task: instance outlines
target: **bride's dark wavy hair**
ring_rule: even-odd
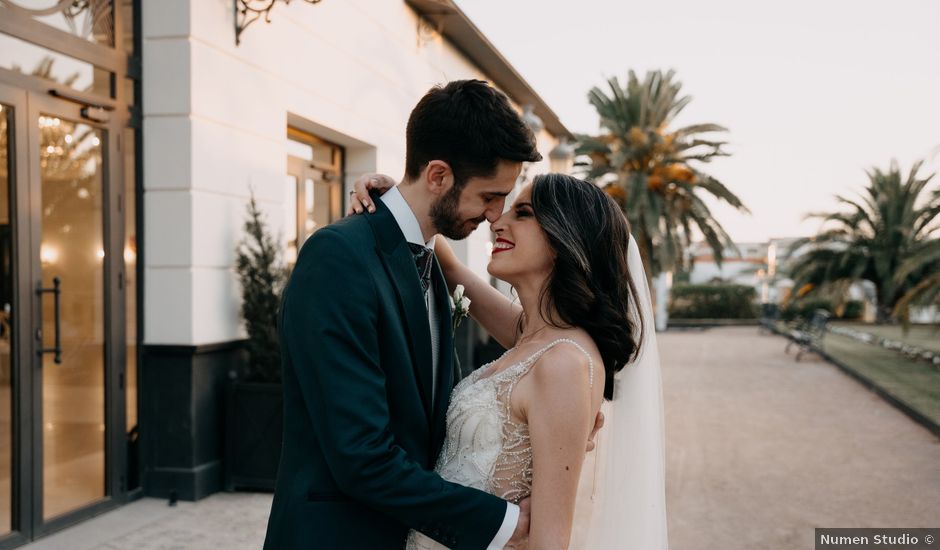
[[[545,322],[557,328],[581,327],[591,336],[598,348],[604,363],[605,375],[604,398],[613,399],[613,376],[638,356],[645,328],[638,312],[637,292],[628,268],[629,224],[620,208],[610,196],[594,184],[567,175],[551,173],[535,176],[531,191],[531,202],[535,218],[545,232],[556,257],[552,271],[540,295],[539,312],[552,311],[551,304],[556,314]]]

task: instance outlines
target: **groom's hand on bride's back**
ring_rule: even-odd
[[[595,449],[595,442],[596,436],[599,431],[604,425],[605,419],[603,412],[598,411],[597,415],[595,419],[595,423],[591,433],[588,440],[587,445],[586,452],[590,452]]]
[[[506,550],[525,550],[528,546],[528,542],[530,522],[530,498],[525,498],[518,503],[519,509],[519,516],[515,531],[510,539],[503,548]]]
[[[530,498],[521,500],[518,505],[520,509],[519,518],[514,533],[504,548],[507,550],[526,550],[528,547],[528,543],[530,523]],[[597,434],[604,424],[605,420],[604,414],[599,410],[595,418],[595,423],[588,440],[587,445],[586,452],[591,452],[595,447],[595,439]]]
[[[370,189],[378,190],[382,194],[389,189],[395,186],[396,182],[391,178],[383,174],[367,173],[359,177],[353,184],[353,188],[349,193],[349,206],[346,213],[347,216],[353,214],[361,214],[365,210],[371,213],[375,213],[375,207],[369,194]]]

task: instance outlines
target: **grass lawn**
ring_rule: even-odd
[[[903,342],[917,347],[935,352],[940,352],[940,325],[912,325],[907,334],[903,333],[901,326],[889,325],[877,325],[854,323],[831,322],[830,325],[848,327],[881,337]]]
[[[895,397],[940,425],[940,370],[924,362],[913,361],[906,358],[899,352],[864,343],[844,336],[826,333],[823,343],[824,351],[847,367],[867,378]],[[924,332],[903,340],[915,345],[936,349],[940,346],[933,340],[928,347],[925,341],[934,328],[922,327]],[[896,337],[891,331],[897,327],[876,327],[861,325],[853,325],[855,329],[874,332],[882,336],[895,338],[901,335],[898,327]]]

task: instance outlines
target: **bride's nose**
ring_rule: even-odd
[[[490,227],[492,232],[498,235],[505,230],[505,215],[500,215],[497,219],[491,222]]]

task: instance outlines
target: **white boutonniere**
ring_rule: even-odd
[[[452,310],[452,330],[455,334],[462,320],[469,315],[469,310],[471,301],[468,297],[464,296],[465,289],[463,285],[457,285],[452,296],[450,298]]]

